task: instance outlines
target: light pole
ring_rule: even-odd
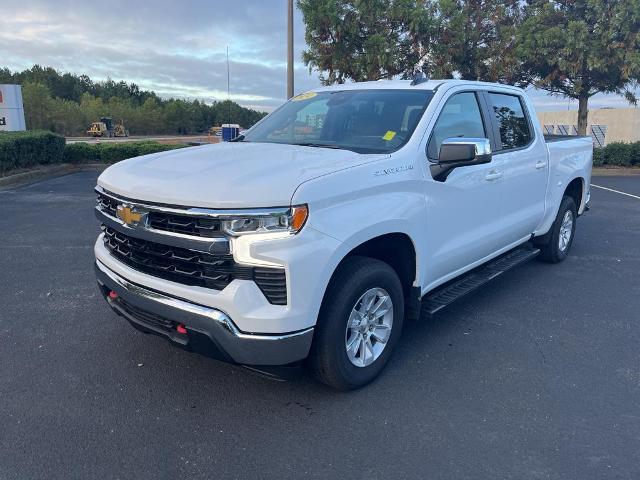
[[[287,45],[288,49],[287,70],[287,100],[294,96],[294,61],[293,38],[293,21],[294,7],[293,0],[288,0],[288,16]]]

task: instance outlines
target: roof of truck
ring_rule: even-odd
[[[347,90],[378,89],[415,89],[436,90],[441,86],[445,84],[448,86],[455,86],[460,85],[467,86],[510,88],[518,88],[513,86],[504,84],[454,79],[432,79],[411,86],[412,80],[384,80],[360,82],[352,82],[322,87],[312,90],[316,92]]]

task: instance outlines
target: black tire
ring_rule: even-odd
[[[338,390],[350,390],[364,386],[376,378],[384,368],[401,334],[404,314],[404,302],[402,285],[395,271],[388,264],[375,259],[355,256],[346,259],[333,276],[324,298],[314,335],[314,339],[309,359],[310,365],[316,376],[321,382]],[[347,322],[352,310],[363,294],[373,288],[382,288],[388,293],[393,305],[393,321],[389,337],[377,359],[367,366],[355,366],[347,356],[346,347]]]
[[[575,233],[577,214],[577,208],[573,198],[564,195],[558,213],[550,231],[540,240],[534,242],[541,252],[537,259],[547,263],[558,263],[564,260],[567,256],[574,239]],[[569,211],[572,216],[572,223],[569,240],[564,249],[560,248],[560,239],[563,222]]]

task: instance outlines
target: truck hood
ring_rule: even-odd
[[[138,157],[120,162],[110,167],[101,174],[98,180],[100,186],[117,194],[133,199],[173,205],[208,208],[251,208],[289,205],[293,194],[299,185],[308,180],[346,168],[388,157],[386,154],[374,155],[363,155],[351,151],[280,144],[234,142],[181,149]]]

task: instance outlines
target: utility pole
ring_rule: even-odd
[[[287,72],[287,100],[294,96],[294,61],[293,38],[293,21],[294,7],[293,0],[288,0],[288,20],[287,41],[288,49]]]
[[[228,118],[227,123],[230,124],[231,122],[231,110],[230,89],[230,76],[229,55],[229,49],[228,44],[226,49],[227,69],[227,90],[228,96],[227,100],[228,104]]]

